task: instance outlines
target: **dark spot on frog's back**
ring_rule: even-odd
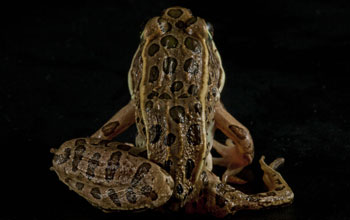
[[[179,184],[176,186],[176,190],[177,194],[181,195],[183,192],[183,188],[181,184]]]
[[[147,185],[141,188],[141,192],[144,196],[148,197],[153,201],[155,201],[158,197],[157,193],[154,191],[153,190],[151,186]]]
[[[160,95],[159,98],[160,99],[171,99],[171,96],[168,94],[166,93],[164,93]]]
[[[176,140],[176,136],[172,133],[170,133],[165,137],[164,142],[164,144],[167,146],[171,146],[175,141]]]
[[[109,123],[102,128],[102,133],[103,131],[104,136],[108,136],[113,133],[116,128],[120,125],[119,121],[117,121]]]
[[[152,91],[152,92],[148,94],[147,98],[149,99],[153,99],[154,97],[158,97],[159,93],[155,91]]]
[[[105,172],[106,172],[105,177],[105,179],[109,181],[113,179],[116,171],[119,167],[120,165],[120,161],[119,163],[122,153],[119,151],[115,152],[113,152],[110,157],[107,163],[107,166]]]
[[[64,163],[68,161],[69,158],[71,153],[71,149],[69,148],[65,148],[63,154],[54,155],[53,161],[55,161],[53,162],[59,165]]]
[[[199,145],[201,142],[201,137],[200,133],[201,133],[200,129],[200,125],[198,124],[192,124],[189,128],[186,135],[188,143],[191,145]]]
[[[135,192],[134,192],[132,187],[129,187],[127,190],[126,197],[128,201],[128,202],[133,204],[136,203],[137,197]]]
[[[170,91],[171,89],[172,93],[176,92],[182,89],[183,87],[183,83],[180,81],[175,81],[171,86]]]
[[[153,107],[153,102],[151,101],[147,101],[145,104],[145,108],[146,112],[149,112]]]
[[[187,27],[193,24],[197,21],[197,17],[193,17],[189,18],[186,22],[186,25]]]
[[[87,176],[89,180],[93,178],[95,175],[94,173],[96,168],[99,164],[99,161],[98,160],[100,159],[101,155],[100,153],[95,153],[92,157],[88,162],[88,167],[86,173]]]
[[[76,182],[76,187],[78,190],[82,190],[84,188],[84,184],[80,182]]]
[[[174,18],[179,18],[183,13],[184,12],[180,9],[170,9],[167,14],[171,17]]]
[[[202,110],[202,107],[200,103],[197,103],[194,105],[194,109],[196,113],[200,114]]]
[[[110,199],[116,206],[121,207],[121,204],[118,196],[114,189],[109,189],[107,192],[107,194]]]
[[[197,62],[192,58],[190,58],[186,60],[183,67],[185,71],[191,74],[195,74],[198,73],[199,66]]]
[[[198,94],[198,87],[197,86],[192,84],[192,86],[191,84],[189,88],[188,89],[188,94],[189,94],[194,96]]]
[[[138,168],[131,182],[131,186],[134,187],[140,182],[149,171],[151,168],[151,164],[146,162],[145,162],[141,164]]]
[[[166,57],[168,58],[164,59],[163,64],[163,69],[164,73],[168,74],[172,74],[176,72],[175,71],[177,66],[177,60],[175,58],[171,57]]]
[[[168,23],[166,19],[160,18],[159,17],[158,22],[159,28],[161,29],[163,33],[169,32],[172,28],[171,24],[169,22]]]
[[[180,29],[181,29],[185,28],[185,24],[186,25],[183,21],[179,20],[181,21],[176,22],[175,26]]]
[[[171,168],[171,167],[173,164],[174,163],[170,160],[166,160],[168,161],[165,161],[164,166],[165,171],[169,172]]]
[[[194,161],[192,159],[188,159],[186,163],[186,179],[190,179],[190,178],[192,174],[193,168],[194,170],[195,165]]]
[[[166,36],[161,39],[161,43],[163,47],[168,48],[176,48],[177,44],[178,46],[178,41],[175,37],[171,35],[168,35]]]
[[[85,146],[81,145],[80,145],[76,147],[75,152],[72,163],[72,171],[74,172],[78,170],[78,166],[81,161],[83,157],[83,155],[86,149]]]
[[[101,199],[101,193],[99,188],[95,187],[91,189],[90,194],[96,199]]]
[[[160,47],[159,46],[158,44],[153,44],[148,48],[148,52],[149,56],[153,56],[158,52]]]
[[[184,123],[185,111],[184,107],[180,106],[172,106],[174,107],[170,108],[169,112],[172,119],[177,123]]]
[[[196,53],[200,53],[201,51],[201,46],[199,42],[195,39],[190,37],[187,37],[185,40],[185,46],[189,49]]]
[[[159,70],[157,66],[152,66],[150,70],[149,78],[149,82],[153,82],[157,80],[159,76]]]
[[[159,141],[162,131],[162,129],[160,125],[153,125],[150,129],[150,135],[149,139],[150,137],[150,141],[153,145],[154,144]]]

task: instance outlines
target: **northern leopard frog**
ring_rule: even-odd
[[[264,174],[264,181],[270,191],[248,196],[232,187],[228,183],[244,184],[246,182],[235,175],[252,162],[254,153],[253,142],[248,130],[225,110],[220,101],[220,93],[224,87],[225,75],[218,51],[214,44],[212,27],[201,18],[193,16],[189,10],[181,7],[173,7],[165,10],[162,15],[149,20],[141,36],[141,41],[133,59],[128,77],[128,82],[132,100],[111,118],[105,125],[89,138],[79,138],[65,142],[58,150],[54,150],[53,169],[64,183],[91,203],[105,211],[118,210],[135,210],[150,208],[166,207],[173,210],[183,208],[190,213],[209,213],[220,217],[234,213],[240,209],[255,209],[291,203],[294,195],[290,188],[275,168],[284,161],[280,158],[267,166],[262,157],[260,161]],[[138,132],[135,145],[110,141],[128,127],[136,122]],[[217,127],[228,137],[225,145],[214,140],[214,132]],[[220,180],[212,171],[213,164],[228,168]],[[222,157],[212,158],[210,151],[213,146]]]

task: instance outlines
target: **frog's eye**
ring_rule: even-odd
[[[214,29],[213,25],[209,22],[207,22],[207,27],[208,33],[210,38],[213,38],[214,34]]]

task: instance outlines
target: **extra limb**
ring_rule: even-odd
[[[104,140],[110,140],[112,139],[124,131],[134,123],[135,123],[135,110],[133,101],[130,101],[129,103],[120,110],[109,120],[97,131],[90,137],[95,138],[96,138]]]
[[[214,165],[224,166],[228,168],[221,179],[225,182],[244,183],[244,181],[239,179],[234,176],[242,170],[243,168],[251,163],[254,157],[254,147],[252,139],[248,129],[239,122],[229,113],[228,113],[220,102],[216,104],[215,111],[215,123],[216,127],[220,129],[228,138],[225,145],[219,143],[215,140],[213,146],[216,150],[223,158],[213,158]]]
[[[203,192],[199,198],[186,206],[186,210],[191,213],[206,212],[208,212],[218,217],[223,217],[229,214],[234,214],[237,210],[247,209],[254,210],[291,204],[294,198],[293,192],[281,175],[275,169],[285,161],[281,158],[277,159],[269,165],[266,164],[263,156],[259,161],[263,172],[264,170],[263,180],[269,191],[250,195],[248,195],[236,189],[231,186],[220,181],[216,175],[209,171],[204,171],[201,176],[204,188]]]

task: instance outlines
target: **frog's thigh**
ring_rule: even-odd
[[[143,157],[135,155],[136,149],[130,144],[125,144],[116,142],[104,141],[92,138],[81,138],[65,142],[59,149],[51,151],[55,154],[53,161],[53,165],[52,169],[56,172],[60,180],[66,184],[69,188],[77,193],[95,206],[107,211],[118,210],[134,210],[159,207],[166,202],[171,197],[174,183],[172,177],[159,166]]]
[[[97,131],[90,137],[106,140],[110,140],[114,138],[116,136],[124,131],[135,122],[135,112],[134,103],[135,102],[131,101],[121,109],[110,119]]]

